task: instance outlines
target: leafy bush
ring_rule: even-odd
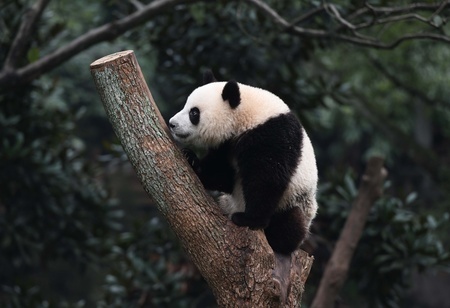
[[[45,105],[34,92],[28,92],[25,88],[23,93],[5,94],[0,97],[0,142],[1,146],[0,157],[0,246],[1,252],[0,259],[1,284],[4,292],[10,290],[9,294],[16,294],[20,290],[21,297],[38,293],[32,288],[36,282],[32,275],[39,269],[46,268],[52,261],[62,259],[82,268],[96,262],[101,254],[105,236],[119,227],[115,219],[119,213],[115,211],[114,204],[96,178],[95,170],[82,157],[83,143],[73,134],[75,117],[63,108]],[[0,302],[6,305],[18,306],[2,295]]]
[[[450,255],[445,250],[437,234],[437,229],[449,220],[448,212],[438,219],[431,215],[420,213],[416,213],[411,210],[417,201],[416,193],[411,193],[403,200],[386,194],[375,203],[369,214],[365,230],[356,250],[350,269],[349,278],[346,284],[343,297],[348,300],[367,303],[371,307],[399,307],[412,280],[412,274],[417,271],[441,267],[450,269]],[[326,185],[321,195],[321,203],[319,221],[329,221],[328,228],[324,229],[324,236],[335,241],[343,226],[351,205],[357,194],[357,188],[354,180],[348,172],[341,183],[334,185]]]

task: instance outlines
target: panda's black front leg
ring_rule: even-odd
[[[252,229],[263,229],[267,227],[273,214],[274,214],[280,200],[287,184],[278,180],[274,180],[273,175],[269,176],[271,172],[268,172],[263,176],[253,168],[247,168],[241,167],[241,181],[245,204],[245,212],[236,212],[231,216],[231,220],[238,226],[246,226]]]
[[[289,179],[275,159],[267,158],[262,155],[248,155],[254,151],[247,151],[238,157],[238,162],[241,178],[241,182],[245,205],[245,211],[234,213],[231,218],[234,223],[239,226],[246,226],[252,229],[265,229],[268,225],[279,204],[283,194],[289,183]],[[256,151],[257,154],[263,151]]]
[[[256,179],[250,183],[246,182],[244,178],[242,185],[245,202],[245,211],[232,214],[231,219],[237,226],[246,226],[252,229],[265,229],[269,224],[272,216],[275,212],[282,195],[283,190],[276,188],[277,184],[267,178],[265,179]]]
[[[218,191],[227,193],[231,193],[233,188],[234,172],[228,160],[226,144],[214,150],[210,150],[206,156],[200,160],[198,158],[194,152],[188,149],[183,149],[183,153],[201,181],[205,189],[213,191]]]

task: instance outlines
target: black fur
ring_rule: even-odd
[[[204,71],[203,76],[203,85],[213,82],[215,82],[217,81],[212,71],[213,70],[208,69]]]
[[[209,190],[215,190],[231,194],[233,190],[235,176],[235,172],[231,166],[229,157],[230,153],[230,142],[225,142],[216,149],[211,149],[205,157],[200,162],[195,169],[191,163],[195,172],[196,172],[205,188]],[[195,160],[191,158],[190,163]]]
[[[259,229],[267,227],[278,205],[283,194],[286,189],[297,166],[301,154],[302,138],[302,131],[300,123],[292,113],[286,113],[273,118],[240,136],[236,143],[234,156],[236,157],[245,200],[245,212],[232,214],[232,220],[236,225]]]
[[[186,159],[196,173],[199,174],[200,170],[200,165],[201,163],[197,156],[192,150],[185,148],[183,148],[182,151],[183,154]]]
[[[206,189],[232,193],[236,176],[241,179],[245,202],[245,211],[232,214],[232,221],[239,226],[247,226],[253,229],[264,229],[269,243],[276,252],[288,254],[295,250],[305,237],[307,232],[301,211],[297,207],[284,212],[280,212],[276,210],[283,194],[289,184],[299,162],[303,140],[302,127],[295,115],[289,112],[275,117],[245,133],[234,140],[229,140],[216,149],[212,149],[202,161],[196,171]],[[237,171],[233,168],[231,163],[234,159],[237,163]]]
[[[236,81],[232,80],[229,80],[225,85],[222,92],[222,97],[224,101],[228,101],[230,105],[233,109],[237,107],[240,103],[240,92],[239,87]]]
[[[192,124],[197,126],[200,120],[200,112],[198,108],[196,106],[189,111],[189,118]]]
[[[269,226],[264,231],[268,242],[274,251],[283,254],[289,254],[298,248],[301,243],[307,236],[308,232],[304,217],[299,207],[294,207],[286,211],[275,213],[272,217]]]

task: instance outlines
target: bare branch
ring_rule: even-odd
[[[430,20],[418,14],[414,14],[410,13],[412,14],[407,14],[395,16],[387,18],[383,18],[376,21],[376,24],[382,24],[396,22],[406,20],[415,19],[420,21],[429,25],[435,26],[435,25],[430,24]]]
[[[437,3],[416,3],[409,5],[397,7],[382,7],[378,8],[371,5],[367,2],[365,2],[365,7],[359,9],[352,13],[353,14],[348,15],[347,20],[355,20],[366,15],[370,13],[372,17],[370,21],[359,24],[361,25],[356,27],[359,29],[373,25],[377,21],[376,17],[380,14],[386,15],[399,13],[400,14],[405,14],[405,12],[411,13],[410,12],[419,10],[422,11],[435,11],[428,19],[428,21],[432,21],[434,17],[442,11],[450,2],[449,0],[444,0],[441,4]]]
[[[441,6],[430,16],[429,20],[431,20],[436,16],[440,14],[445,7],[449,4],[450,4],[450,1],[442,1]]]
[[[15,68],[19,60],[23,59],[26,51],[27,45],[35,28],[36,23],[39,19],[44,9],[50,0],[38,0],[33,7],[28,10],[28,12],[24,14],[22,22],[17,33],[6,58],[4,65],[4,70],[11,70]]]
[[[338,33],[339,28],[332,32],[325,30],[300,27],[290,23],[287,21],[268,5],[264,2],[260,0],[243,0],[252,5],[273,20],[279,27],[288,32],[299,36],[330,39],[347,42],[357,45],[381,49],[392,49],[404,42],[410,40],[422,39],[433,40],[450,43],[450,37],[440,34],[426,32],[407,34],[400,37],[388,43],[383,42],[374,37],[364,36],[358,33],[351,35]],[[417,3],[411,5],[391,8],[381,7],[378,8],[374,7],[360,9],[352,15],[350,15],[351,19],[362,16],[363,14],[371,12],[378,13],[387,13],[402,12],[410,10],[426,9],[427,10],[433,9],[434,10],[438,9],[442,10],[443,4],[435,4]],[[345,25],[345,28],[354,28],[353,24],[349,22],[350,18],[344,19],[332,5],[330,8],[333,17],[337,19],[340,23]],[[450,2],[445,0],[445,5]]]
[[[264,2],[259,0],[247,0],[244,2],[247,2],[254,5],[255,7],[259,9],[269,17],[276,23],[280,26],[284,28],[288,28],[292,25],[283,18],[274,10],[268,5]]]
[[[392,14],[397,13],[402,13],[410,11],[422,10],[426,10],[433,11],[437,9],[440,11],[447,5],[450,4],[450,0],[445,0],[440,3],[414,3],[407,5],[395,7],[377,7],[373,6],[367,2],[365,4],[367,8],[368,9],[376,13]]]
[[[450,1],[446,0],[441,3],[442,4],[436,3],[432,4],[426,3],[418,3],[405,6],[397,7],[375,7],[366,2],[365,5],[367,7],[358,10],[354,13],[348,16],[347,20],[353,20],[358,18],[370,12],[371,12],[373,16],[377,16],[379,14],[390,15],[395,14],[399,14],[401,15],[377,19],[373,17],[371,21],[360,24],[357,28],[359,29],[368,27],[374,24],[381,24],[405,20],[410,19],[416,19],[428,24],[432,26],[437,28],[437,26],[433,24],[433,18],[439,14],[450,2]],[[425,10],[430,11],[434,11],[432,15],[428,19],[420,15],[415,13],[410,13],[417,10],[423,11]]]
[[[355,26],[341,16],[335,5],[331,4],[324,5],[326,6],[324,7],[327,8],[327,12],[339,21],[341,24],[350,29],[355,30],[356,28]]]
[[[129,0],[129,1],[137,10],[141,10],[144,9],[145,5],[140,2],[141,1],[135,0]]]
[[[392,42],[388,44],[381,44],[377,47],[383,49],[392,49],[398,46],[402,43],[407,41],[419,39],[430,40],[438,41],[448,43],[450,43],[450,38],[449,36],[433,33],[429,33],[425,32],[423,33],[411,34],[405,35]]]
[[[341,41],[361,46],[382,49],[393,49],[405,41],[422,39],[433,40],[450,43],[450,37],[443,34],[422,32],[407,34],[399,37],[389,42],[384,42],[376,37],[357,32],[355,31],[376,24],[390,23],[408,19],[414,19],[422,21],[435,28],[439,28],[439,25],[434,24],[434,16],[442,12],[449,4],[450,0],[435,4],[419,3],[396,7],[375,7],[366,3],[366,7],[357,10],[346,17],[342,16],[336,7],[329,3],[313,9],[290,22],[285,19],[266,3],[261,0],[243,0],[243,2],[253,6],[267,16],[284,31],[298,36]],[[64,46],[50,53],[36,61],[21,68],[16,67],[18,59],[24,58],[17,56],[24,53],[24,47],[29,39],[33,26],[49,0],[39,0],[36,5],[34,18],[25,18],[16,40],[11,49],[3,69],[0,73],[0,88],[29,82],[34,79],[58,66],[80,52],[100,42],[111,40],[119,36],[125,32],[145,22],[162,11],[178,4],[188,4],[205,0],[156,0],[142,7],[139,0],[128,0],[139,9],[134,13],[121,19],[91,30]],[[324,11],[339,22],[339,26],[332,30],[301,27],[297,25]],[[433,10],[433,15],[428,19],[414,12],[421,10]],[[367,14],[373,14],[372,19],[368,22],[354,23],[360,18],[367,18]],[[383,19],[376,17],[380,14],[386,15]],[[351,30],[345,32],[340,30]],[[397,16],[392,14],[401,14]]]
[[[301,23],[324,11],[325,10],[324,6],[320,6],[320,7],[315,8],[296,18],[292,21],[291,20],[291,25],[293,26]]]
[[[24,67],[17,70],[4,70],[0,72],[0,87],[4,87],[17,84],[28,82],[60,65],[62,63],[68,60],[80,52],[100,42],[111,40],[119,36],[125,32],[147,21],[152,17],[158,14],[162,11],[166,9],[182,3],[193,3],[201,0],[157,0],[150,3],[140,10],[117,21],[112,22],[91,30],[55,51],[36,61]]]
[[[386,18],[375,19],[368,22],[362,23],[355,26],[355,29],[359,29],[358,30],[370,27],[374,25],[378,25],[391,23],[413,19],[418,20],[422,22],[435,28],[440,28],[431,22],[429,18],[426,18],[420,15],[410,13],[412,14],[407,14],[395,16],[390,17]]]

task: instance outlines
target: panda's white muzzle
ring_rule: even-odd
[[[169,121],[169,127],[172,135],[177,141],[182,142],[186,140],[189,136],[190,134],[184,130],[182,125],[181,125],[174,119],[175,117],[174,115]]]

